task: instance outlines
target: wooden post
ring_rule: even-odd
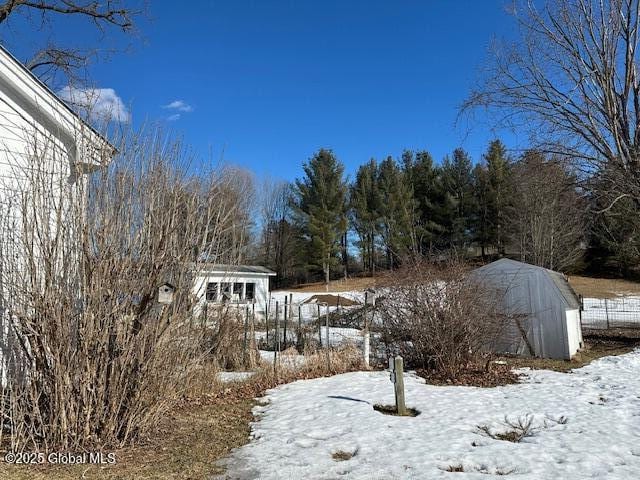
[[[284,303],[284,339],[283,337],[284,348],[286,351],[287,345],[287,320],[289,309],[288,298],[289,297],[285,296]]]
[[[398,415],[406,415],[405,396],[404,390],[403,373],[403,358],[397,355],[394,359],[394,363],[395,383],[394,381],[395,392],[396,406]]]
[[[300,303],[298,306],[298,324],[297,341],[299,352],[300,353],[302,353],[304,349],[304,342],[302,336],[302,306]]]
[[[265,318],[266,338],[266,342],[267,348],[268,350],[269,340],[269,322],[268,324],[269,319],[270,301],[270,297],[266,305],[265,312]]]
[[[610,324],[608,306],[608,302],[606,298],[604,299],[605,305],[606,321],[607,329],[609,329],[610,328]]]
[[[368,329],[368,328],[364,330],[363,339],[363,358],[365,367],[368,368],[370,367],[370,333]]]
[[[252,303],[252,331],[254,336],[253,341],[255,341],[255,303]]]
[[[275,330],[274,353],[274,376],[277,376],[277,357],[279,349],[279,328],[278,324],[279,316],[279,304],[276,300],[275,323]]]
[[[243,347],[243,365],[246,369],[247,363],[247,347],[248,325],[249,313],[249,309],[248,304],[245,308],[244,332]]]
[[[280,338],[279,319],[280,321],[279,312],[279,303],[280,302],[276,301],[275,322],[275,345],[278,352],[280,351]]]
[[[293,309],[292,294],[290,294],[289,297],[289,322],[290,324],[293,320]],[[291,325],[290,329],[292,329],[293,325]]]
[[[318,321],[319,347],[322,348],[322,344],[321,325],[321,307],[319,303],[317,306],[317,321]]]
[[[368,301],[368,293],[369,292],[365,291],[365,300],[364,307],[363,324],[363,328],[367,329],[366,328],[367,320],[367,307],[369,302]]]
[[[331,369],[330,360],[330,354],[329,350],[330,346],[329,327],[329,306],[327,302],[326,307],[326,313],[325,317],[326,325],[326,348],[325,346],[326,351],[327,365],[329,370]]]

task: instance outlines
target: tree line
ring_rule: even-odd
[[[461,147],[437,163],[428,151],[404,151],[396,158],[372,159],[359,166],[352,179],[346,178],[344,166],[333,151],[320,148],[303,166],[303,176],[293,182],[268,182],[264,189],[260,222],[261,229],[254,260],[275,270],[281,283],[336,278],[356,273],[375,274],[377,270],[395,269],[411,258],[443,259],[453,255],[472,260],[486,260],[507,256],[555,270],[570,271],[589,269],[628,273],[639,259],[636,220],[629,224],[628,217],[638,215],[632,202],[620,201],[604,212],[598,197],[590,194],[583,177],[571,168],[571,161],[533,149],[514,156],[500,140],[493,140],[477,163]],[[599,178],[589,178],[589,182],[604,181]]]

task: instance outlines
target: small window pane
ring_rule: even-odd
[[[218,283],[210,282],[208,282],[206,288],[206,300],[210,302],[217,301],[217,297],[218,297],[217,293],[218,289]]]
[[[245,298],[248,300],[254,300],[255,298],[255,283],[247,283],[246,285],[246,289]]]
[[[224,302],[229,301],[231,300],[232,288],[233,284],[229,283],[221,283],[221,293],[222,299]]]

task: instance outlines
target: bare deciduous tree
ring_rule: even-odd
[[[640,24],[640,2],[636,0],[554,0],[541,3],[530,0],[515,0],[512,10],[521,30],[518,43],[496,45],[492,62],[481,84],[463,104],[463,112],[485,106],[497,115],[499,124],[523,128],[531,133],[535,148],[576,160],[587,174],[600,169],[606,164],[617,173],[607,192],[611,204],[624,196],[640,202],[640,81],[638,69],[638,28]]]
[[[266,180],[262,187],[260,215],[261,219],[261,233],[259,253],[260,259],[264,264],[274,269],[277,274],[276,281],[281,281],[285,279],[294,279],[296,272],[296,267],[303,263],[301,260],[302,256],[300,250],[302,246],[300,240],[301,233],[293,223],[292,188],[288,182]]]
[[[525,154],[523,158],[513,166],[514,172],[514,203],[510,217],[513,239],[519,252],[522,261],[554,270],[565,271],[576,264],[583,254],[586,226],[585,217],[587,202],[577,193],[575,180],[567,173],[564,166],[556,161],[546,160],[542,153],[533,151]]]

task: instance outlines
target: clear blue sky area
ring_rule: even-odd
[[[514,20],[506,13],[506,0],[298,1],[251,1],[243,0],[182,2],[153,0],[149,5],[150,18],[140,23],[140,38],[135,40],[130,50],[92,67],[91,75],[97,87],[114,89],[130,110],[133,123],[160,122],[182,137],[206,159],[211,151],[216,160],[223,154],[226,161],[252,169],[256,174],[292,179],[301,175],[301,165],[320,147],[332,148],[352,176],[357,166],[371,158],[398,157],[404,148],[429,150],[437,161],[460,145],[477,161],[491,139],[498,135],[513,149],[518,141],[511,133],[493,131],[483,122],[455,127],[457,109],[477,79],[492,39],[514,37]],[[93,38],[81,25],[56,32],[71,44],[81,38]],[[180,108],[162,108],[178,99],[184,102]]]

